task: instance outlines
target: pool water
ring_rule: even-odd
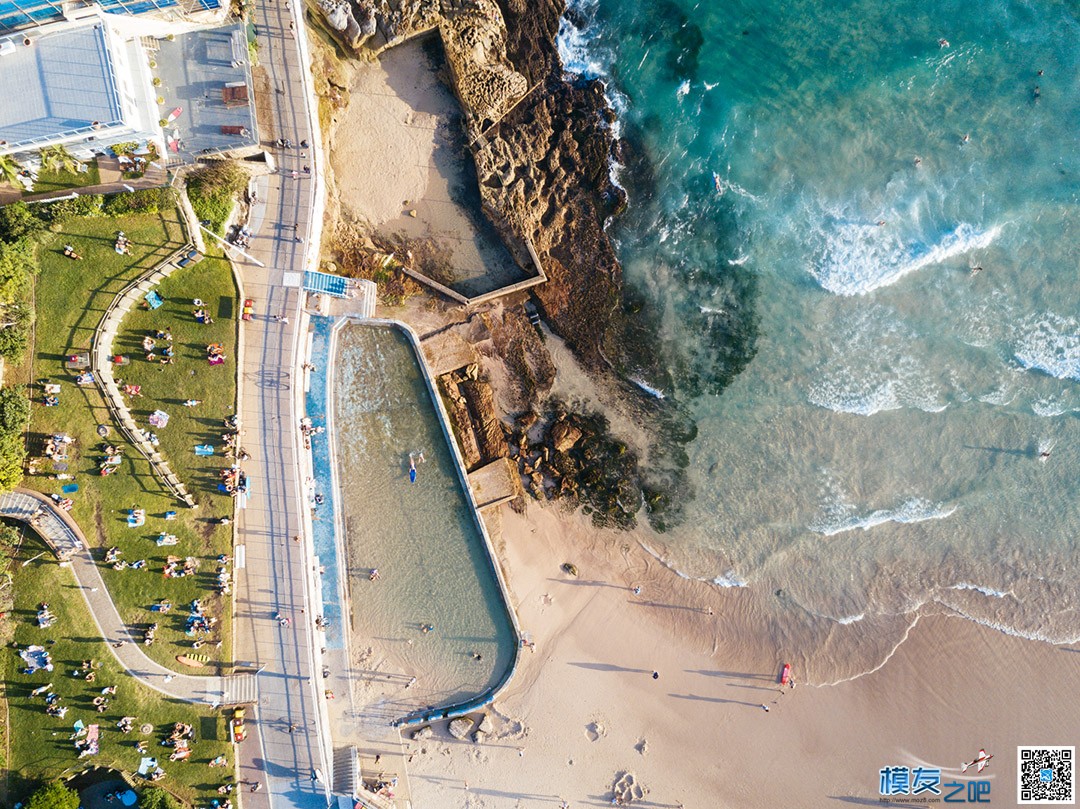
[[[375,668],[404,683],[416,676],[416,684],[398,691],[394,707],[402,715],[431,706],[446,707],[475,697],[497,685],[512,662],[515,642],[514,631],[471,504],[462,487],[456,464],[409,337],[396,327],[347,323],[340,327],[335,347],[332,438],[337,444],[338,479],[344,527],[352,621],[352,645],[361,678]],[[409,482],[409,453],[418,458],[416,481]],[[369,581],[370,570],[378,568],[379,580]]]

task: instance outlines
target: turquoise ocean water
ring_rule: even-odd
[[[1080,640],[1080,224],[1080,27],[1076,5],[1062,2],[811,2],[807,0],[701,3],[666,0],[573,0],[559,36],[566,68],[603,79],[637,159],[616,173],[630,196],[630,211],[610,226],[629,280],[660,313],[664,368],[641,380],[687,408],[700,430],[688,449],[696,495],[679,529],[648,541],[658,555],[687,576],[760,590],[760,615],[781,645],[808,658],[842,637],[896,639],[920,605],[934,604],[1009,632],[1057,641]],[[731,358],[708,343],[719,334],[737,343],[748,364],[719,395],[700,383]],[[817,664],[821,681],[851,673],[846,667]]]

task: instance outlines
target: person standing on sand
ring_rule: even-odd
[[[770,708],[765,704],[761,704],[760,706],[767,714],[770,710]]]

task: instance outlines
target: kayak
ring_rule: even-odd
[[[785,663],[782,670],[780,678],[780,685],[787,685],[790,679],[791,675],[791,666],[789,663]]]
[[[183,108],[178,106],[178,107],[173,109],[166,120],[170,123],[176,120],[180,116],[183,111]]]

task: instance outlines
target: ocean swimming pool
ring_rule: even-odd
[[[327,393],[331,400],[330,436],[334,449],[337,483],[336,504],[343,533],[354,670],[361,679],[375,674],[401,684],[417,678],[411,688],[400,687],[384,708],[397,719],[428,710],[438,711],[482,698],[505,681],[515,659],[516,631],[477,517],[409,335],[396,326],[343,322],[336,323],[331,348],[333,370]],[[409,482],[410,452],[416,460],[416,481]],[[368,580],[371,569],[379,569],[379,580]]]

